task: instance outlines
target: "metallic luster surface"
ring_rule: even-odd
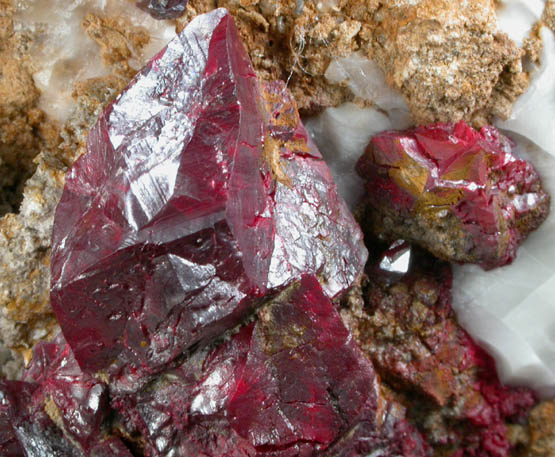
[[[152,383],[137,393],[114,397],[114,404],[127,433],[140,433],[144,440],[146,455],[160,457],[200,455],[209,457],[232,456],[240,457],[305,456],[356,456],[367,455],[421,457],[429,455],[421,435],[407,422],[401,406],[383,398],[371,363],[364,356],[342,321],[338,311],[326,295],[315,276],[304,276],[299,284],[291,286],[269,305],[260,310],[256,321],[244,326],[228,339],[209,349],[200,349],[180,366],[160,376]]]
[[[161,20],[166,19],[174,19],[180,17],[185,11],[188,1],[189,0],[137,0],[136,5],[139,8],[150,14],[153,18]]]
[[[115,101],[107,107],[89,134],[88,152],[77,161],[67,176],[65,190],[56,212],[52,253],[52,304],[64,334],[82,368],[89,373],[106,373],[113,391],[133,391],[194,344],[209,341],[240,322],[262,302],[304,274],[317,274],[330,298],[348,289],[362,271],[367,255],[360,230],[337,191],[329,171],[301,123],[294,103],[282,82],[259,84],[230,15],[222,8],[196,18],[145,67]]]

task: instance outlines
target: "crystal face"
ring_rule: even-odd
[[[184,12],[188,2],[188,0],[137,0],[136,5],[141,9],[149,13],[154,19],[174,19],[180,17]]]
[[[367,198],[370,205],[370,225],[376,234],[391,240],[402,238],[421,245],[440,258],[458,262],[478,263],[486,270],[512,262],[518,246],[547,216],[549,209],[549,197],[543,190],[537,173],[529,163],[512,155],[512,143],[493,127],[484,127],[478,133],[462,121],[451,125],[440,124],[403,131],[390,131],[375,135],[357,165],[357,172],[366,179]]]
[[[497,376],[493,359],[475,343],[458,323],[451,307],[452,275],[450,265],[417,248],[412,248],[413,262],[406,274],[392,276],[390,272],[381,268],[381,258],[392,250],[386,247],[384,253],[369,263],[368,272],[369,279],[364,292],[364,304],[361,310],[354,309],[348,321],[362,348],[372,361],[383,382],[394,387],[396,392],[410,392],[410,415],[435,449],[445,449],[445,455],[509,457],[511,449],[508,428],[510,424],[526,423],[528,413],[537,401],[530,389],[503,386]]]
[[[131,457],[130,452],[118,438],[109,434],[105,426],[110,410],[104,385],[81,371],[63,337],[59,335],[53,342],[39,343],[33,350],[33,357],[23,376],[23,381],[0,381],[0,455],[5,456],[24,456],[31,457],[58,456],[96,456]]]
[[[55,406],[62,421],[67,434],[84,449],[90,449],[98,438],[102,425],[108,414],[108,400],[105,386],[100,382],[82,372],[73,355],[71,349],[61,334],[52,342],[37,344],[33,350],[33,357],[23,376],[24,381],[40,385],[41,393],[49,399]]]
[[[259,85],[230,14],[220,9],[197,17],[144,68],[116,100],[103,113],[89,135],[87,153],[77,161],[69,173],[55,219],[52,252],[52,306],[78,362],[86,372],[107,372],[113,390],[133,390],[194,343],[208,341],[235,325],[264,300],[307,272],[318,274],[329,297],[335,297],[347,289],[360,274],[367,256],[361,232],[336,190],[331,174],[301,123],[294,103],[282,82]]]
[[[113,403],[128,434],[140,433],[145,439],[145,456],[192,455],[215,456],[346,456],[365,455],[379,451],[382,456],[425,456],[427,451],[419,434],[410,427],[393,404],[381,398],[376,377],[371,364],[360,351],[331,301],[325,296],[315,276],[307,276],[258,313],[258,320],[243,327],[230,338],[214,348],[200,349],[181,366],[163,374],[138,393],[116,397]]]

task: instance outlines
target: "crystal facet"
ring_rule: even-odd
[[[188,2],[188,0],[137,0],[136,5],[141,9],[149,13],[154,19],[174,19],[180,17],[184,12]]]
[[[110,434],[106,424],[110,410],[104,385],[81,371],[62,335],[59,335],[53,342],[39,343],[33,350],[33,357],[23,376],[23,381],[0,381],[0,455],[36,457],[54,456],[97,457],[105,456],[118,457],[131,457],[130,452],[118,438]]]
[[[439,257],[458,262],[476,263],[487,269],[508,264],[514,259],[518,245],[546,218],[549,210],[549,197],[543,190],[537,173],[529,163],[512,155],[512,143],[493,127],[483,127],[478,133],[462,121],[456,124],[438,124],[405,131],[388,131],[375,136],[357,165],[357,172],[366,179],[367,198],[371,206],[370,215],[372,228],[375,233],[389,239],[401,238],[420,244]]]
[[[130,435],[139,432],[145,439],[145,456],[192,455],[215,456],[347,456],[368,455],[379,451],[382,456],[425,456],[427,449],[418,433],[408,425],[394,404],[383,399],[372,366],[355,343],[331,301],[324,294],[316,278],[306,275],[299,284],[291,287],[258,313],[258,320],[243,327],[235,334],[214,348],[200,349],[181,366],[163,374],[137,394],[116,397],[113,403]]]
[[[105,385],[88,375],[83,373],[76,361],[70,348],[61,334],[53,341],[37,344],[33,350],[33,357],[23,376],[24,381],[40,385],[41,394],[47,397],[51,401],[63,423],[63,427],[67,434],[84,449],[89,450],[98,439],[102,425],[108,414],[108,400]]]
[[[222,8],[196,18],[145,67],[115,101],[105,110],[88,136],[88,152],[76,162],[67,177],[64,192],[56,213],[52,251],[52,306],[78,362],[86,372],[107,371],[113,389],[134,389],[195,343],[208,341],[235,325],[266,298],[304,274],[318,274],[330,298],[344,292],[361,273],[367,255],[361,232],[336,190],[330,172],[301,123],[295,105],[282,82],[259,84],[230,15]]]

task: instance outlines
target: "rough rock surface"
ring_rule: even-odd
[[[542,16],[542,20],[555,34],[555,0],[547,0],[545,4],[545,7],[544,12]]]
[[[59,175],[55,163],[48,163],[44,157],[37,157],[41,150],[54,148],[61,142],[56,127],[47,120],[38,106],[39,94],[31,79],[30,63],[25,54],[25,39],[14,31],[11,2],[1,1],[0,7],[0,118],[0,221],[0,340],[10,348],[28,349],[33,343],[44,337],[53,336],[50,331],[55,325],[48,302],[49,261],[48,248],[50,244],[51,228],[47,222],[43,224],[43,215],[47,219],[53,215],[55,203],[51,201],[58,191],[57,179]],[[9,375],[13,375],[16,368],[12,362]],[[34,177],[27,180],[37,170]]]
[[[526,457],[549,457],[555,455],[555,400],[551,400],[542,403],[531,411],[528,430],[529,435],[529,439],[525,453],[523,455]]]
[[[138,393],[114,398],[113,405],[119,413],[123,431],[131,437],[142,436],[145,456],[197,455],[210,456],[347,456],[370,455],[415,457],[427,455],[427,449],[419,435],[402,417],[402,409],[381,397],[378,381],[371,365],[354,342],[331,301],[327,298],[315,277],[307,276],[258,313],[258,320],[241,328],[238,332],[215,347],[198,351],[179,367],[164,373]]]
[[[368,222],[375,235],[391,241],[401,238],[421,245],[440,258],[461,263],[477,263],[486,270],[513,262],[518,245],[545,220],[549,212],[550,197],[543,189],[537,172],[529,162],[511,154],[514,144],[491,126],[484,127],[478,132],[461,121],[456,124],[438,124],[401,131],[383,132],[373,137],[356,167],[357,171],[366,181],[368,209]]]
[[[354,97],[344,85],[333,85],[323,77],[333,58],[348,56],[355,52],[375,61],[383,70],[390,85],[404,94],[417,123],[452,122],[464,119],[483,126],[494,115],[507,117],[513,102],[526,87],[528,78],[521,65],[521,50],[502,33],[497,32],[495,5],[492,0],[474,0],[466,2],[454,2],[443,0],[393,1],[389,2],[348,0],[333,0],[317,2],[286,0],[272,2],[264,0],[246,1],[229,0],[215,1],[191,0],[184,21],[198,12],[204,12],[216,6],[228,8],[235,17],[257,72],[264,79],[288,79],[290,88],[304,113],[350,100]]]
[[[206,341],[237,324],[264,299],[305,274],[319,274],[330,297],[341,295],[357,278],[363,269],[367,254],[358,225],[339,196],[328,169],[300,121],[296,107],[282,83],[266,83],[260,88],[231,17],[223,8],[195,18],[186,29],[150,62],[99,118],[88,137],[88,151],[71,168],[55,217],[52,253],[52,305],[65,336],[82,368],[90,372],[105,370],[125,389],[134,389],[141,378],[151,375],[194,344]]]
[[[452,277],[449,265],[413,248],[410,270],[406,274],[392,273],[391,269],[383,270],[383,259],[377,256],[368,264],[368,280],[359,296],[354,291],[348,302],[350,307],[342,311],[344,319],[364,351],[372,361],[382,380],[390,386],[397,397],[407,408],[408,415],[421,430],[438,455],[498,457],[508,456],[511,448],[507,432],[507,424],[526,424],[529,409],[537,402],[529,389],[505,387],[498,380],[493,359],[473,342],[469,336],[458,324],[450,306]]]

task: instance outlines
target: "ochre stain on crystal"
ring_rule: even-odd
[[[373,137],[357,165],[357,171],[366,181],[368,209],[368,223],[373,233],[392,241],[401,238],[421,245],[439,257],[451,261],[476,263],[487,269],[511,263],[515,257],[517,246],[548,216],[550,197],[542,188],[540,178],[530,163],[511,155],[513,144],[493,127],[484,127],[478,133],[462,121],[456,124],[437,124],[404,131],[383,132]]]

